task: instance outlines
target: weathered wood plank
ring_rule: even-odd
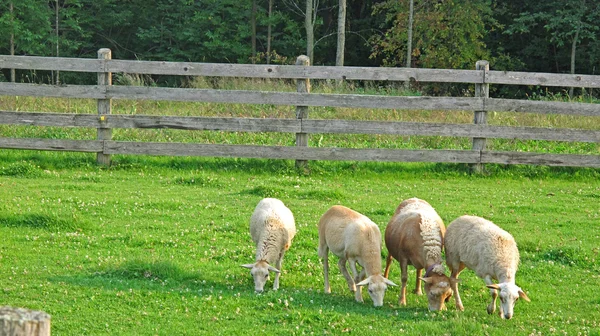
[[[18,56],[0,55],[0,68],[8,68],[34,70],[43,70],[85,72],[101,72],[105,71],[105,62],[97,59],[73,58],[51,57],[29,56]]]
[[[98,59],[0,55],[0,68],[71,71],[84,72],[118,72],[169,75],[237,77],[262,78],[294,78],[364,80],[378,80],[401,81],[413,80],[419,82],[484,83],[482,72],[473,70],[429,69],[374,67],[351,67],[317,66],[298,67],[287,65],[263,65],[207,63],[119,60],[102,61]],[[566,74],[522,72],[489,71],[485,78],[485,83],[492,84],[531,85],[570,87],[581,87],[600,88],[600,76],[594,75]]]
[[[26,125],[37,126],[82,127],[98,128],[102,127],[113,128],[128,128],[159,129],[164,128],[186,130],[205,130],[251,132],[273,132],[296,133],[301,131],[301,121],[296,119],[239,118],[199,117],[158,116],[136,115],[105,115],[104,120],[100,120],[100,116],[88,114],[75,114],[28,112],[14,112],[0,111],[0,124]]]
[[[315,160],[379,161],[410,162],[459,162],[470,163],[479,161],[479,152],[473,151],[447,150],[409,150],[375,149],[329,148],[273,146],[236,145],[178,143],[159,143],[121,142],[111,141],[106,143],[105,152],[109,154],[132,154],[155,155],[184,156],[232,157],[245,158],[284,159]]]
[[[481,157],[481,163],[487,163],[510,164],[527,164],[538,165],[561,166],[591,167],[598,168],[600,167],[600,155],[586,155],[564,154],[531,153],[519,152],[489,152],[483,151]]]
[[[201,130],[251,132],[305,133],[309,134],[322,133],[347,134],[382,134],[412,136],[426,136],[473,137],[580,142],[593,142],[600,143],[600,131],[593,130],[554,128],[518,127],[464,124],[401,122],[341,120],[334,120],[243,118],[193,117],[130,115],[107,115],[103,122],[98,115],[84,114],[73,114],[0,111],[0,124],[69,127],[91,127],[159,129],[164,128],[186,130]]]
[[[375,80],[432,82],[483,83],[483,76],[478,71],[468,70],[426,69],[380,67],[346,67],[324,66],[309,66],[299,67],[288,65],[261,65],[239,64],[183,62],[118,60],[101,61],[96,59],[74,58],[63,58],[28,56],[14,56],[0,55],[0,68],[71,71],[84,72],[117,72],[165,75],[236,77],[260,78],[303,79],[365,80]]]
[[[581,142],[600,142],[600,131],[575,129],[555,128],[517,127],[469,124],[424,123],[406,122],[354,121],[350,120],[302,120],[302,131],[308,133],[366,134],[385,134],[394,135],[427,136],[473,137],[515,139]]]
[[[92,152],[103,152],[103,142],[96,140],[67,140],[51,139],[29,138],[0,138],[0,148],[11,149],[41,150],[60,151]]]
[[[492,71],[489,71],[486,77],[486,83],[491,84],[533,85],[560,87],[577,87],[600,88],[600,76],[596,75],[565,74],[545,73]]]
[[[600,104],[577,103],[557,102],[537,101],[521,100],[507,99],[489,98],[484,101],[486,111],[509,112],[521,112],[547,114],[560,114],[586,116],[600,116]]]
[[[186,89],[143,87],[112,86],[107,88],[107,95],[112,98],[121,99],[137,99],[183,101],[198,101],[216,103],[238,103],[284,105],[305,106],[323,106],[357,108],[366,108],[436,110],[483,110],[483,99],[467,97],[409,97],[341,94],[316,94],[289,92],[276,92],[254,91],[194,89]]]
[[[63,85],[59,86],[47,85],[32,84],[14,83],[0,82],[0,95],[13,96],[55,97],[64,98],[80,98],[101,99],[105,99],[107,98],[105,86],[89,85]]]
[[[413,80],[419,82],[483,83],[483,77],[480,72],[469,70],[429,69],[377,67],[362,67],[310,66],[299,67],[288,65],[259,65],[237,64],[200,63],[114,60],[107,63],[108,69],[113,72],[137,73],[171,75],[206,76],[233,77],[293,79],[322,79],[345,80],[378,80],[401,81]]]

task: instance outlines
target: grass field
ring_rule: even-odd
[[[116,157],[112,168],[99,168],[90,154],[45,153],[1,150],[0,163],[0,304],[46,311],[52,316],[52,335],[169,335],[322,334],[509,335],[600,335],[600,177],[599,170],[489,166],[489,176],[470,176],[462,165],[310,162],[310,173],[296,171],[291,161],[131,157]],[[465,311],[457,312],[452,298],[445,313],[428,312],[425,297],[409,294],[407,307],[398,306],[398,287],[388,290],[382,308],[374,308],[365,291],[365,304],[355,302],[336,266],[331,269],[332,295],[323,294],[322,264],[317,255],[317,220],[333,204],[344,204],[370,217],[383,231],[396,206],[408,197],[420,197],[432,203],[447,224],[463,213],[486,217],[513,234],[521,250],[521,263],[516,283],[524,289],[533,302],[518,302],[513,320],[504,320],[486,313],[489,292],[471,270],[462,272],[460,285]],[[248,220],[257,202],[264,197],[276,197],[284,201],[296,216],[298,233],[284,260],[280,291],[273,291],[269,282],[263,295],[254,294],[251,274],[239,265],[253,261],[254,251],[248,230]],[[399,266],[395,263],[389,278],[400,283]],[[409,286],[414,288],[414,269],[410,269]]]

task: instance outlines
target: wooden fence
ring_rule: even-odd
[[[387,161],[469,163],[479,170],[484,163],[516,164],[532,164],[560,166],[600,167],[600,155],[549,154],[526,152],[502,152],[485,150],[486,138],[564,141],[600,143],[600,130],[495,126],[487,124],[487,113],[504,111],[600,117],[600,104],[552,102],[489,98],[489,84],[500,84],[600,88],[600,76],[491,71],[486,61],[478,61],[475,70],[309,66],[306,56],[300,56],[296,65],[256,65],[112,60],[108,49],[100,49],[97,59],[58,58],[23,56],[0,56],[0,68],[84,72],[98,73],[98,85],[64,85],[59,86],[0,82],[0,95],[98,99],[98,114],[0,111],[0,124],[98,128],[97,140],[77,140],[0,137],[0,148],[97,152],[99,164],[110,164],[110,154],[126,154],[291,159],[302,165],[308,160]],[[158,100],[224,103],[265,104],[296,106],[296,119],[189,117],[111,114],[111,99]],[[296,146],[271,146],[113,141],[111,130],[117,128],[167,128],[187,130],[207,130],[253,132],[280,132],[296,134]],[[277,92],[149,87],[112,85],[111,75],[118,72],[142,74],[297,79],[298,92]],[[408,97],[341,94],[311,94],[309,79],[439,82],[475,84],[475,97]],[[473,150],[423,150],[328,148],[308,147],[308,135],[315,133],[378,134],[464,137],[473,138]],[[464,124],[308,119],[310,106],[422,110],[474,111],[474,124]]]

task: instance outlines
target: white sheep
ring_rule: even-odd
[[[295,221],[292,212],[286,207],[282,201],[272,198],[264,198],[257,205],[250,219],[250,233],[253,241],[256,247],[256,254],[255,263],[242,265],[242,267],[249,268],[254,279],[255,287],[255,292],[262,292],[265,284],[269,278],[269,271],[276,273],[273,288],[276,291],[279,287],[279,280],[284,253],[288,250],[296,233]],[[275,267],[271,266],[275,263]]]
[[[458,275],[466,267],[474,271],[478,277],[482,278],[490,290],[492,301],[487,307],[487,313],[492,314],[496,308],[496,297],[500,295],[500,316],[504,319],[512,319],[515,302],[520,298],[530,301],[524,291],[515,284],[515,277],[519,261],[519,252],[514,238],[507,232],[500,228],[490,221],[476,216],[462,216],[450,223],[446,231],[445,242],[446,262],[451,271],[451,282],[455,295],[457,309],[462,310],[464,309],[458,290]],[[492,280],[497,280],[499,284],[494,284]]]
[[[425,281],[425,290],[428,300],[428,306],[431,311],[445,310],[445,303],[452,295],[452,290],[450,286],[450,280],[446,274],[442,262],[442,252],[445,229],[443,221],[432,206],[426,201],[416,198],[411,198],[400,203],[385,230],[385,243],[389,254],[388,255],[384,275],[387,279],[389,270],[394,258],[400,263],[401,271],[401,290],[399,298],[399,305],[406,305],[407,266],[412,264],[416,269],[416,282],[415,293],[421,296],[421,280]],[[424,278],[420,278],[424,268],[426,270]]]
[[[378,226],[365,216],[344,206],[336,205],[327,210],[319,221],[319,244],[318,255],[323,259],[324,271],[324,281],[325,293],[331,293],[329,278],[328,251],[331,250],[339,259],[338,265],[348,284],[350,290],[355,293],[356,301],[363,302],[361,290],[363,286],[368,285],[368,290],[375,307],[383,306],[383,300],[387,285],[396,286],[393,282],[383,277],[381,273],[381,234]],[[348,261],[354,277],[353,279],[346,268],[346,261]],[[358,273],[356,267],[357,261],[362,267],[362,271]]]

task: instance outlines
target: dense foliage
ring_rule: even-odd
[[[304,16],[306,2],[298,0],[272,1],[272,13],[268,12],[269,0],[257,0],[253,11],[252,1],[216,0],[161,0],[153,1],[131,0],[9,0],[0,2],[0,54],[10,54],[11,44],[16,55],[30,55],[80,57],[96,57],[96,50],[105,47],[113,49],[113,58],[154,60],[237,63],[266,62],[267,46],[270,42],[270,63],[290,63],[306,51]],[[510,1],[488,0],[445,0],[437,1],[415,0],[412,65],[416,67],[472,69],[476,60],[483,58],[490,60],[493,69],[553,72],[570,72],[593,74],[600,72],[600,2],[589,0]],[[347,0],[346,65],[365,66],[397,66],[405,64],[409,0]],[[333,65],[335,60],[338,0],[323,0],[316,2],[314,64]],[[252,32],[252,17],[256,18],[256,36]],[[252,50],[252,39],[256,40],[256,51]],[[26,72],[17,74],[22,81]],[[7,70],[3,69],[4,78],[8,78]],[[269,41],[268,26],[272,32]]]

